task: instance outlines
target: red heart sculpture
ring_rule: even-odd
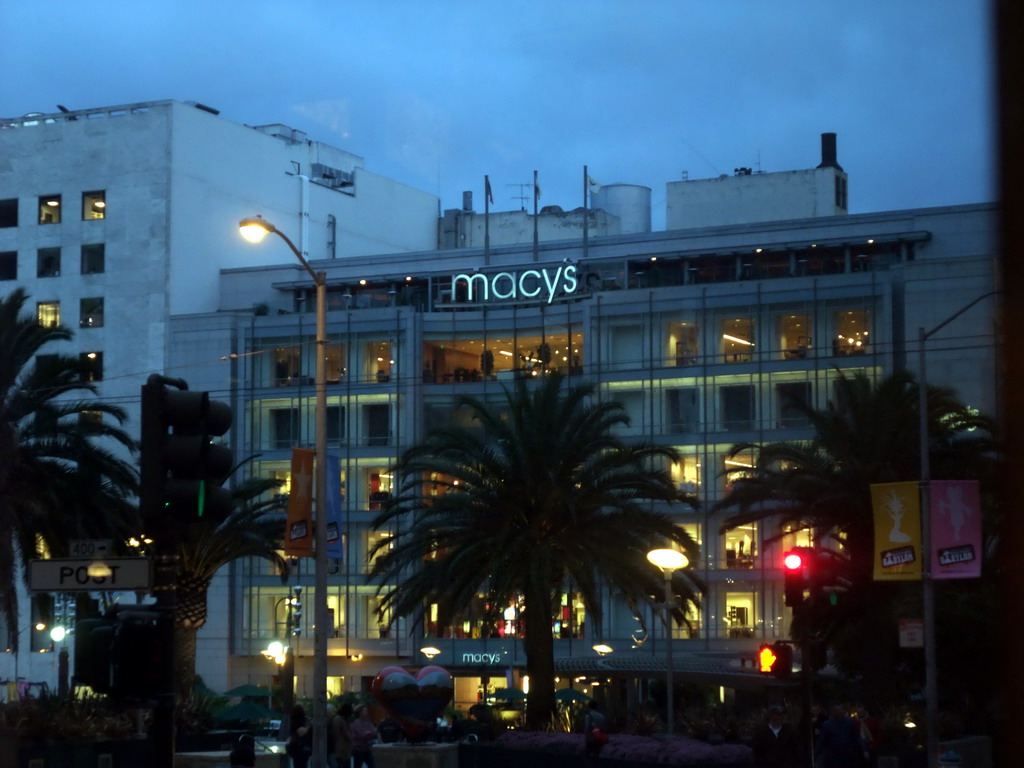
[[[405,669],[397,666],[389,666],[380,670],[372,683],[371,690],[381,706],[394,717],[411,740],[416,740],[435,722],[453,696],[454,682],[449,672],[440,666],[428,666],[419,670],[415,677]]]

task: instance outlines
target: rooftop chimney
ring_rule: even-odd
[[[843,171],[837,160],[837,134],[832,132],[821,133],[821,150],[822,160],[817,168],[826,168],[830,167]]]

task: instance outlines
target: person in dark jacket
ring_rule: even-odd
[[[861,738],[859,725],[852,717],[848,716],[841,706],[834,705],[829,719],[823,722],[815,746],[815,768],[860,768],[868,756],[865,746]]]
[[[799,739],[795,728],[785,721],[783,708],[776,705],[769,708],[767,721],[761,724],[755,732],[751,743],[755,765],[759,768],[798,768],[800,761]]]
[[[290,732],[286,747],[286,752],[291,759],[293,768],[306,768],[312,752],[312,737],[311,728],[302,705],[296,705],[291,712],[289,726]]]

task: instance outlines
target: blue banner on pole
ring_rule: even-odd
[[[326,482],[327,487],[326,512],[327,541],[326,546],[326,553],[329,558],[340,559],[344,558],[342,542],[342,499],[340,470],[340,459],[335,456],[328,456],[326,464],[327,475]]]

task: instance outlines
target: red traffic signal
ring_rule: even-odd
[[[797,550],[792,550],[785,553],[783,557],[783,567],[788,571],[795,571],[803,568],[806,563],[806,556]]]
[[[770,674],[780,679],[788,678],[792,672],[793,651],[791,646],[783,643],[761,645],[757,653],[757,660],[758,672],[762,674]]]
[[[784,553],[782,560],[784,572],[784,587],[785,605],[789,607],[801,606],[805,601],[805,590],[811,590],[814,577],[814,550],[807,547],[797,547]]]

